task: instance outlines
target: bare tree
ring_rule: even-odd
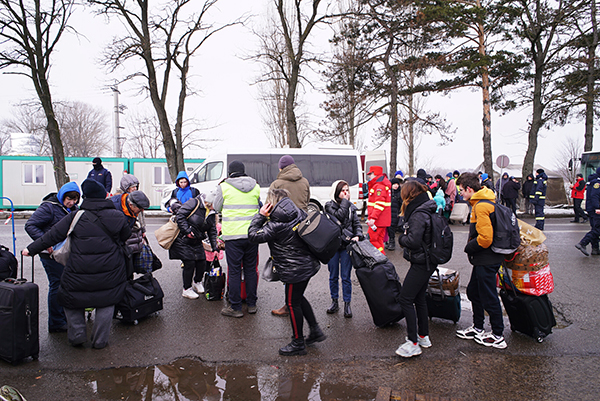
[[[46,129],[51,147],[53,159],[55,181],[58,188],[70,181],[65,166],[64,152],[58,122],[56,121],[48,79],[52,53],[64,32],[70,28],[68,22],[73,10],[74,0],[53,0],[49,1],[33,0],[29,1],[19,0],[0,0],[0,68],[8,68],[10,73],[26,76],[32,80],[47,121]]]
[[[31,150],[34,155],[41,155],[46,156],[51,155],[51,148],[46,130],[47,120],[43,110],[37,101],[32,103],[23,103],[15,107],[11,119],[6,119],[1,122],[2,131],[11,134],[17,133],[30,134],[26,144]]]
[[[130,75],[128,79],[142,77],[144,81],[144,89],[148,92],[157,116],[170,175],[174,181],[177,173],[184,169],[183,134],[185,100],[190,92],[189,81],[189,69],[192,58],[201,47],[211,36],[225,28],[240,23],[239,21],[218,26],[206,22],[208,12],[217,4],[219,0],[204,0],[200,5],[198,1],[186,0],[175,0],[151,7],[150,1],[128,2],[124,0],[89,0],[89,3],[96,5],[99,13],[120,18],[128,31],[126,35],[115,38],[105,53],[106,64],[112,72],[129,61],[140,60],[144,63],[144,70]],[[167,98],[170,91],[169,86],[173,70],[178,69],[178,101],[174,129],[171,125],[167,108]]]
[[[558,147],[555,156],[555,162],[554,169],[563,179],[567,184],[565,184],[565,191],[569,188],[568,184],[574,183],[577,175],[580,171],[580,162],[581,154],[584,148],[581,142],[581,138],[579,137],[573,138],[569,136],[565,136],[562,142]],[[567,191],[567,199],[570,199],[570,195]]]
[[[139,114],[129,114],[125,120],[125,133],[124,153],[127,157],[148,158],[155,158],[164,157],[164,149],[162,146],[161,131],[156,116],[151,116]]]

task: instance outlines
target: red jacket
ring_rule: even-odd
[[[374,177],[368,184],[369,191],[368,200],[368,206],[367,210],[369,219],[375,220],[375,226],[380,227],[389,227],[391,224],[391,184],[385,175]]]
[[[583,199],[584,197],[585,189],[586,187],[584,178],[578,177],[576,183],[571,186],[571,198],[576,199]]]

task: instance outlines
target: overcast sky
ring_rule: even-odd
[[[208,127],[214,127],[205,133],[204,137],[222,140],[229,149],[269,146],[261,117],[261,104],[258,100],[257,87],[253,84],[259,75],[259,65],[245,59],[256,47],[256,42],[248,28],[237,26],[220,32],[207,42],[192,62],[191,72],[199,95],[189,98],[186,107],[186,118],[195,117]],[[124,72],[109,76],[98,61],[100,53],[111,39],[111,33],[121,28],[117,20],[107,25],[103,18],[79,11],[70,22],[84,36],[79,38],[69,34],[64,37],[53,59],[50,80],[54,100],[84,101],[105,110],[112,131],[113,94],[109,86],[123,77]],[[442,113],[457,131],[454,141],[446,146],[439,146],[439,139],[425,137],[419,148],[420,163],[417,167],[452,169],[473,169],[482,162],[482,109],[480,92],[464,90],[448,96],[432,95],[427,97],[427,108]],[[521,163],[527,147],[527,118],[529,110],[499,116],[496,112],[492,116],[492,148],[494,160],[501,154],[508,155],[512,163]],[[218,22],[228,22],[245,14],[252,15],[250,25],[255,26],[264,20],[265,13],[272,0],[220,0],[212,18]],[[583,137],[584,127],[583,122],[566,127],[542,132],[535,161],[549,169],[554,168],[557,151],[564,143],[564,136]],[[35,96],[32,84],[26,77],[0,74],[0,119],[11,118],[12,105]],[[120,102],[129,108],[125,113],[142,113],[153,112],[150,100],[138,95],[136,85],[124,84],[120,88]],[[316,126],[323,116],[318,106],[325,98],[320,94],[308,93],[304,100],[310,106],[312,123]],[[317,31],[313,42],[321,45],[327,41],[331,30],[322,29]],[[374,127],[363,130],[365,146],[369,149],[375,148],[371,137]],[[406,169],[404,150],[400,148],[398,158],[399,168]],[[186,157],[205,157],[208,151],[197,151],[193,153],[186,153]],[[319,90],[323,85],[314,74],[314,87]],[[171,107],[170,113],[174,116],[175,108]],[[383,146],[389,153],[389,145]],[[121,126],[125,119],[122,115]]]

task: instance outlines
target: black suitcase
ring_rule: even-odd
[[[37,360],[39,353],[39,288],[33,281],[33,257],[32,261],[32,283],[23,278],[23,258],[21,255],[21,279],[8,278],[0,283],[0,358],[15,364],[29,356]]]
[[[394,266],[390,261],[384,263],[376,264],[372,269],[368,268],[363,268],[355,269],[356,275],[367,300],[373,319],[375,326],[382,327],[400,320],[405,317],[398,299],[402,287]]]
[[[426,299],[429,318],[435,317],[453,321],[455,324],[459,321],[461,314],[461,299],[459,291],[458,275],[453,277],[455,282],[452,284],[443,280],[440,282],[439,277],[441,276],[440,271],[436,269],[438,275],[432,275],[428,284]],[[455,295],[447,295],[446,292],[449,292]],[[452,280],[452,276],[447,279]],[[448,288],[445,291],[444,287]]]
[[[153,277],[151,273],[147,273],[137,279],[128,281],[123,299],[115,306],[114,318],[129,323],[137,324],[139,320],[157,312],[163,309],[163,302],[164,294],[157,280]]]
[[[556,322],[552,307],[547,295],[535,296],[524,294],[511,290],[501,289],[500,296],[505,309],[508,315],[512,331],[517,331],[532,337],[541,343],[545,337],[552,333],[552,327],[556,326]]]

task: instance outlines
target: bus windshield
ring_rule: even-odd
[[[586,180],[590,174],[594,174],[600,165],[600,152],[583,152],[581,159],[581,172]]]

